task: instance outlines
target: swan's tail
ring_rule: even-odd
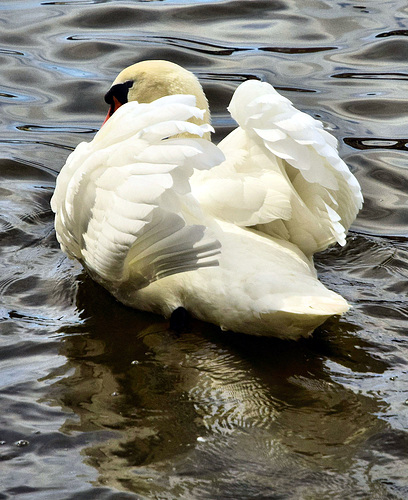
[[[301,337],[307,337],[311,335],[317,327],[321,325],[329,318],[333,316],[339,316],[348,311],[350,307],[346,300],[336,293],[328,291],[329,295],[321,296],[290,296],[283,300],[281,306],[278,311],[265,312],[260,315],[264,328],[254,332],[256,334],[276,336],[285,339],[291,339],[295,340]]]

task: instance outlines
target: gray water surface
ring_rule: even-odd
[[[0,3],[0,269],[0,499],[295,499],[385,499],[408,498],[408,153],[408,71],[408,8],[405,0],[359,3],[335,0],[217,1],[40,1],[4,0]],[[86,276],[79,265],[67,260],[56,243],[49,203],[57,175],[70,151],[82,140],[91,140],[107,112],[103,97],[119,70],[135,62],[150,58],[171,60],[197,73],[209,97],[217,141],[235,126],[225,109],[236,86],[249,77],[267,80],[302,110],[319,119],[338,138],[341,154],[361,182],[366,201],[344,248],[335,247],[316,257],[320,279],[354,305],[348,315],[328,321],[311,339],[295,343],[222,332],[213,326],[192,321],[187,331],[177,336],[162,318],[124,308]]]

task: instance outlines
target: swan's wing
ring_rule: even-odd
[[[256,81],[247,81],[239,86],[232,99],[229,110],[240,126],[218,145],[228,160],[208,172],[195,173],[193,188],[203,207],[214,215],[243,226],[256,226],[258,230],[292,241],[308,255],[325,248],[336,241],[344,246],[346,233],[363,203],[359,183],[338,155],[336,139],[323,129],[322,123],[294,108],[289,100],[277,93],[271,85]]]
[[[195,99],[190,96],[170,96],[148,104],[128,103],[117,110],[90,143],[81,143],[69,157],[59,176],[51,205],[56,214],[55,223],[57,237],[63,250],[71,257],[81,261],[99,281],[119,284],[130,279],[133,286],[140,287],[165,276],[204,266],[216,265],[220,245],[205,225],[199,204],[191,195],[189,180],[194,168],[209,168],[223,160],[223,154],[208,141],[198,138],[210,130],[206,125],[199,126],[186,121],[193,116],[201,116],[202,112],[195,107]],[[183,134],[193,134],[197,137],[183,137]]]

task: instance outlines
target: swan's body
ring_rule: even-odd
[[[58,178],[51,206],[56,214],[56,233],[62,248],[70,257],[80,260],[94,278],[124,304],[169,317],[176,308],[183,307],[196,317],[230,330],[259,335],[295,338],[308,335],[330,316],[344,313],[349,307],[347,301],[318,282],[312,260],[313,254],[336,242],[345,244],[345,234],[362,204],[360,186],[336,152],[336,139],[322,129],[321,123],[298,111],[268,84],[255,81],[247,81],[236,90],[229,109],[240,126],[216,147],[207,139],[210,131],[207,102],[197,79],[179,66],[163,61],[147,61],[127,68],[116,79],[107,97],[111,105],[110,117],[91,143],[81,143],[69,157]]]

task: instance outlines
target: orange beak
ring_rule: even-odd
[[[114,95],[113,97],[113,101],[106,117],[102,125],[102,127],[113,114],[122,104]]]

